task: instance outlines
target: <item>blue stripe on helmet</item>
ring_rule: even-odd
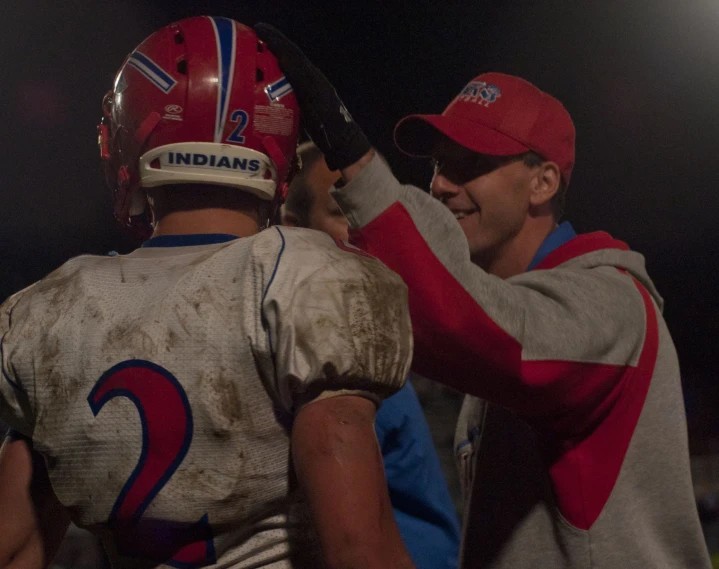
[[[164,92],[168,94],[177,83],[173,77],[152,60],[140,52],[136,51],[128,58],[128,64],[135,68],[145,76],[149,80]]]
[[[218,70],[219,74],[218,81],[219,86],[218,103],[216,118],[215,141],[220,142],[227,116],[230,95],[234,73],[234,64],[236,33],[234,22],[230,19],[218,17],[211,17],[216,36],[218,53]]]
[[[285,77],[283,77],[276,82],[269,85],[265,88],[265,92],[266,92],[271,101],[275,101],[279,99],[284,95],[292,91],[292,87],[289,82]]]

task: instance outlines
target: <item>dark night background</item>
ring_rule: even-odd
[[[0,2],[0,117],[3,125],[0,164],[0,300],[41,277],[75,254],[130,250],[131,244],[114,225],[109,198],[100,169],[95,132],[101,101],[125,55],[155,29],[182,17],[205,14],[228,16],[249,25],[261,20],[273,23],[296,41],[333,82],[346,104],[402,180],[428,187],[429,165],[403,156],[394,149],[391,136],[395,122],[410,112],[440,112],[468,80],[483,71],[501,71],[522,76],[563,101],[577,126],[577,157],[566,216],[580,233],[604,229],[645,254],[651,274],[666,301],[665,314],[680,354],[695,451],[705,452],[702,441],[715,430],[713,408],[719,401],[713,350],[718,341],[719,258],[714,245],[715,221],[719,216],[717,153],[719,146],[719,4],[716,0],[534,1],[460,1],[368,2],[186,1],[7,0]]]

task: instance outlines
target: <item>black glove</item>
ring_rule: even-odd
[[[272,53],[277,57],[280,67],[292,86],[300,106],[302,121],[309,136],[322,152],[329,168],[333,170],[340,170],[353,164],[371,150],[371,145],[359,126],[354,121],[331,84],[318,68],[311,63],[297,46],[272,25],[258,22],[254,27],[257,36],[266,43]]]

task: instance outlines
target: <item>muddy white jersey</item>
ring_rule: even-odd
[[[45,458],[54,491],[75,523],[99,534],[115,567],[195,566],[297,568],[322,566],[303,498],[291,475],[289,429],[299,407],[317,399],[351,392],[378,401],[401,388],[411,360],[412,340],[406,289],[401,279],[375,260],[317,231],[274,227],[246,239],[223,236],[190,236],[220,243],[177,246],[178,237],[157,238],[129,255],[75,257],[43,280],[8,299],[0,308],[2,375],[0,382],[0,418],[27,437]]]

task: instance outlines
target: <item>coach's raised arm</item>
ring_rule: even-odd
[[[695,508],[689,469],[686,429],[677,355],[661,313],[663,302],[645,270],[643,257],[604,232],[577,235],[569,222],[558,223],[574,163],[574,124],[562,103],[525,80],[498,72],[473,78],[441,115],[414,115],[399,122],[394,139],[404,152],[433,158],[435,169],[430,195],[414,187],[401,185],[384,165],[327,80],[293,43],[272,27],[260,24],[255,30],[275,53],[298,98],[306,129],[333,169],[341,169],[347,184],[332,193],[350,222],[351,240],[399,273],[408,285],[416,349],[413,368],[422,374],[494,404],[473,416],[471,398],[460,429],[472,445],[473,425],[482,424],[482,448],[475,465],[471,511],[467,512],[462,566],[474,568],[595,567],[708,568],[709,560]]]

